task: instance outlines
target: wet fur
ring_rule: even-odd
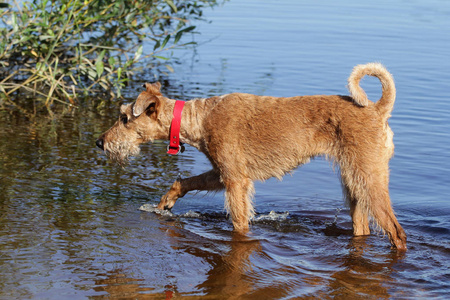
[[[176,181],[160,201],[158,208],[171,208],[180,197],[193,190],[215,191],[225,189],[225,206],[229,213],[236,231],[245,233],[254,213],[252,199],[254,192],[253,180],[265,180],[272,177],[280,178],[288,172],[307,162],[313,157],[323,155],[334,160],[339,167],[344,194],[350,209],[353,225],[354,235],[370,235],[369,216],[389,236],[391,244],[402,250],[406,250],[406,235],[395,217],[389,197],[389,161],[394,152],[393,134],[387,122],[395,100],[395,86],[391,74],[379,63],[355,66],[348,80],[348,85],[351,96],[330,96],[320,95],[283,98],[236,93],[215,97],[187,101],[182,116],[180,138],[182,142],[190,144],[206,155],[212,164],[212,170],[200,175]],[[145,85],[146,91],[142,92],[134,103],[121,107],[121,119],[98,139],[109,156],[123,163],[128,155],[134,155],[139,144],[157,139],[168,140],[169,131],[175,100],[164,97],[160,92],[159,83]],[[378,77],[382,85],[382,98],[375,103],[371,102],[359,85],[359,81],[366,75]]]

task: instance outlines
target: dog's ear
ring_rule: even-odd
[[[161,88],[161,84],[158,82],[154,82],[156,83],[146,83],[142,86],[147,89],[145,90],[149,93],[157,96],[161,95],[160,88]]]
[[[142,113],[146,111],[149,115],[153,114],[155,119],[156,119],[158,114],[161,103],[160,99],[156,96],[150,94],[146,92],[142,92],[139,96],[133,106],[133,114],[135,117],[139,117]]]

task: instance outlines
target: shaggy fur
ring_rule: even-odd
[[[215,191],[225,189],[225,206],[230,214],[235,230],[246,233],[254,212],[251,198],[254,192],[253,180],[265,180],[271,177],[281,178],[284,174],[305,163],[311,158],[320,155],[332,158],[340,168],[341,180],[352,218],[354,235],[369,235],[369,216],[388,234],[391,244],[401,250],[406,250],[406,236],[395,216],[391,205],[388,188],[389,182],[389,161],[394,152],[393,134],[387,122],[395,100],[395,88],[392,76],[380,63],[355,66],[348,80],[348,85],[351,96],[330,96],[320,95],[283,98],[237,93],[203,99],[187,100],[182,115],[180,140],[193,146],[206,155],[212,164],[212,170],[198,176],[177,180],[163,197],[158,205],[160,209],[170,209],[180,197],[193,190]],[[111,158],[122,164],[130,155],[138,154],[139,144],[158,139],[168,140],[175,100],[166,98],[160,93],[160,83],[145,84],[146,90],[139,95],[135,103],[122,106],[120,119],[98,139],[97,144]],[[378,77],[382,86],[382,98],[375,103],[371,102],[359,85],[360,79],[366,75]]]

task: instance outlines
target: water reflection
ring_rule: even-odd
[[[211,269],[205,274],[206,278],[202,283],[198,284],[195,288],[205,294],[210,295],[219,295],[228,299],[242,299],[242,296],[248,295],[258,288],[254,286],[257,282],[250,277],[254,267],[251,259],[253,256],[263,255],[261,244],[259,241],[239,234],[231,233],[230,239],[211,241],[207,241],[215,243],[210,245],[216,251],[205,251],[201,245],[205,245],[205,241],[197,241],[200,243],[187,243],[182,246],[183,250],[202,259],[210,265]],[[172,231],[168,234],[174,234],[177,238],[177,244],[180,240],[180,231]]]
[[[210,270],[205,274],[206,279],[201,283],[193,287],[194,294],[208,295],[225,299],[240,299],[244,296],[249,295],[258,288],[254,285],[255,281],[250,277],[253,267],[250,257],[262,254],[260,242],[245,236],[231,233],[230,239],[220,239],[216,241],[207,240],[178,227],[165,227],[160,228],[168,236],[173,248],[177,251],[181,251],[201,259],[210,266]],[[170,299],[175,296],[183,295],[176,283],[172,283],[169,277],[164,286],[164,291],[159,291],[149,287],[147,282],[143,279],[132,275],[132,271],[119,268],[105,273],[97,273],[93,290],[99,293],[92,298],[130,298],[139,299],[151,297],[158,297]],[[188,261],[184,267],[189,267]]]
[[[104,274],[101,273],[97,274],[98,279],[95,281],[95,285],[94,290],[102,295],[90,297],[96,299],[139,299],[143,297],[143,294],[149,293],[155,289],[141,286],[142,279],[138,279],[130,277],[125,270],[120,269],[116,269]],[[171,299],[171,292],[169,289],[165,294],[167,299]],[[162,297],[164,295],[158,295]]]
[[[256,234],[250,237],[228,232],[222,232],[214,238],[208,237],[208,228],[203,236],[184,228],[183,221],[178,220],[172,222],[162,229],[169,238],[172,248],[200,259],[211,268],[205,273],[205,279],[195,286],[194,290],[205,295],[223,297],[227,299],[246,299],[275,298],[297,296],[312,297],[327,297],[331,295],[339,299],[350,299],[371,297],[378,298],[388,298],[392,296],[392,291],[400,287],[394,278],[398,268],[402,265],[405,254],[394,251],[388,251],[380,254],[376,249],[379,245],[373,246],[373,237],[359,237],[349,238],[348,244],[343,249],[333,252],[330,246],[325,246],[318,256],[307,253],[302,254],[295,250],[286,249],[283,245],[279,245]],[[175,294],[179,294],[178,286],[174,283],[171,287]]]
[[[348,299],[358,297],[367,297],[372,296],[376,298],[391,298],[390,288],[393,281],[392,273],[396,272],[394,268],[405,255],[403,252],[392,251],[387,254],[377,255],[379,257],[373,257],[374,252],[373,246],[367,242],[368,238],[367,236],[353,237],[350,241],[348,247],[348,253],[335,262],[341,261],[340,267],[343,269],[331,275],[334,280],[330,280],[331,295],[340,299]]]
[[[232,234],[231,240],[227,243],[229,250],[221,255],[214,257],[214,260],[209,262],[213,267],[207,274],[207,279],[196,287],[210,295],[222,295],[229,299],[242,299],[242,296],[246,295],[255,290],[254,281],[249,278],[250,272],[254,270],[250,257],[257,255],[262,255],[262,250],[260,242],[251,238],[237,234]]]

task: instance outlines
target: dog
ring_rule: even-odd
[[[388,124],[396,96],[396,90],[392,75],[379,62],[355,66],[347,82],[350,96],[330,95],[297,96],[286,98],[237,93],[192,100],[186,102],[167,98],[161,94],[159,83],[145,83],[145,89],[133,103],[121,106],[119,120],[95,142],[105,152],[109,158],[121,164],[126,163],[128,157],[139,154],[139,144],[161,140],[170,140],[169,153],[176,154],[184,143],[191,145],[206,155],[212,166],[211,170],[200,175],[175,181],[168,192],[161,198],[158,209],[171,209],[177,200],[190,191],[197,190],[214,191],[225,190],[225,207],[231,218],[235,231],[245,234],[249,229],[249,222],[254,214],[252,201],[255,180],[263,181],[273,177],[279,178],[316,156],[324,156],[332,160],[339,167],[344,194],[350,209],[354,236],[370,235],[369,218],[389,237],[391,244],[399,250],[406,250],[406,234],[394,215],[389,194],[389,162],[394,152],[393,133]],[[358,82],[366,75],[377,77],[381,83],[383,96],[375,103],[370,101]]]

